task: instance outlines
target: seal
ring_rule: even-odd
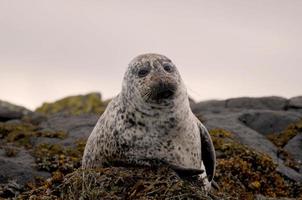
[[[207,130],[201,122],[193,114],[189,105],[189,100],[186,88],[176,67],[169,58],[158,54],[144,54],[138,56],[131,61],[123,79],[122,90],[109,104],[103,114],[100,118],[88,139],[83,156],[82,165],[83,168],[93,168],[113,165],[117,163],[152,166],[161,163],[169,164],[173,169],[196,173],[202,173],[206,175],[208,183],[212,181],[215,171],[216,160],[214,147],[210,136]]]

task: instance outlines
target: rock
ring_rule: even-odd
[[[42,137],[32,137],[34,138],[30,138],[30,144],[34,147],[35,147],[41,144],[55,144],[62,143],[62,140],[64,140],[60,138],[56,138]]]
[[[291,154],[295,160],[299,162],[301,165],[302,167],[302,132],[301,132],[298,134],[288,142],[284,148],[287,152]],[[302,174],[302,170],[301,168],[301,172]]]
[[[271,96],[273,97],[269,97],[253,98],[249,97],[235,98],[226,100],[226,107],[228,108],[247,109],[259,109],[278,110],[283,110],[286,108],[287,104],[287,99],[281,97]]]
[[[266,153],[276,159],[277,148],[268,140],[264,136],[260,134],[256,131],[246,126],[239,121],[239,117],[244,113],[225,113],[223,114],[206,114],[204,115],[205,119],[206,120],[205,125],[209,130],[213,129],[217,129],[217,128],[226,130],[231,132],[235,135],[234,136],[239,142],[259,151],[262,152]]]
[[[13,143],[17,146],[22,146],[27,148],[31,148],[36,145],[40,143],[36,142],[39,141],[44,142],[41,140],[43,140],[47,143],[51,141],[60,141],[64,138],[66,139],[67,135],[65,132],[61,131],[56,131],[48,129],[44,129],[38,126],[22,120],[9,120],[11,121],[4,122],[0,122],[0,145],[2,144]]]
[[[283,160],[278,158],[278,148],[270,141],[264,135],[274,132],[278,132],[283,130],[290,124],[297,121],[302,117],[301,113],[296,112],[286,111],[286,107],[289,101],[280,97],[272,97],[252,98],[244,97],[242,98],[229,99],[225,101],[220,101],[214,100],[197,103],[192,109],[196,115],[202,118],[207,128],[211,130],[212,129],[218,128],[230,131],[234,134],[237,141],[258,151],[269,155],[278,166],[277,170],[284,175],[293,180],[302,182],[302,174],[297,173],[295,170],[285,165]]]
[[[23,107],[19,106],[3,101],[0,100],[0,121],[6,121],[14,119],[20,119],[24,116],[28,115],[28,114],[32,113],[31,111]]]
[[[273,197],[266,197],[262,195],[256,195],[255,198],[255,200],[296,200],[296,198],[292,198],[280,197],[281,198]]]
[[[302,182],[302,174],[291,168],[285,165],[283,160],[279,159],[279,161],[275,164],[278,164],[277,171],[286,177],[292,180],[301,184]]]
[[[272,96],[273,97],[265,97],[255,98],[247,97],[235,98],[224,100],[212,100],[204,101],[197,103],[194,105],[192,107],[193,112],[197,113],[202,112],[208,112],[219,113],[224,111],[231,112],[250,109],[253,110],[285,110],[288,100],[284,98],[280,97],[276,97]]]
[[[0,150],[0,173],[0,197],[7,198],[14,197],[24,190],[24,186],[30,182],[34,182],[36,176],[45,177],[49,177],[52,170],[58,169],[68,173],[80,167],[81,160],[86,138],[87,138],[98,120],[99,116],[95,114],[71,115],[62,113],[57,113],[44,118],[39,115],[33,115],[25,117],[4,122],[0,122]],[[22,148],[18,153],[12,148],[7,149],[3,145],[13,145],[26,147],[26,150]]]
[[[189,97],[189,101],[190,107],[193,107],[196,103],[193,98]]]
[[[289,125],[298,121],[302,118],[302,114],[294,112],[280,111],[270,111],[267,110],[263,111],[248,111],[239,117],[239,120],[247,126],[251,128],[264,135],[270,134],[273,133],[278,133],[284,130]]]
[[[92,114],[87,114],[77,115],[71,116],[67,114],[61,114],[60,113],[53,115],[49,116],[47,120],[42,122],[39,126],[42,130],[59,131],[63,131],[67,133],[68,137],[62,140],[58,141],[60,144],[69,145],[74,144],[77,139],[87,139],[89,136],[97,121],[99,117],[98,115]],[[43,138],[44,142],[48,140]],[[49,142],[52,143],[54,142]]]
[[[34,112],[30,113],[30,114],[23,117],[22,120],[25,122],[32,123],[30,124],[37,125],[41,123],[41,122],[46,120],[48,118],[44,115],[36,112]]]
[[[298,109],[302,109],[302,96],[296,96],[298,97],[294,97],[290,99],[289,100],[288,106],[289,108]]]
[[[192,111],[195,113],[199,113],[208,112],[219,113],[225,110],[226,106],[226,101],[214,100],[210,100],[206,101],[200,102],[192,106]]]
[[[215,199],[230,199],[229,196],[236,197],[240,199],[279,199],[266,197],[284,196],[301,198],[302,168],[299,174],[298,168],[286,160],[289,156],[280,158],[282,147],[294,157],[296,161],[301,160],[302,144],[301,127],[296,121],[302,118],[302,113],[296,112],[300,110],[299,104],[293,97],[290,101],[280,97],[264,97],[262,98],[241,98],[225,100],[213,100],[196,103],[191,99],[190,104],[194,113],[202,120],[210,131],[216,150],[218,164],[215,179],[225,195],[221,196],[214,194]],[[0,198],[11,198],[21,192],[21,199],[43,199],[55,199],[63,195],[68,199],[72,195],[81,195],[83,183],[81,169],[81,160],[87,138],[90,134],[104,108],[110,100],[102,102],[98,93],[91,94],[68,97],[53,103],[45,104],[37,109],[40,113],[32,112],[20,115],[16,118],[10,118],[0,123]],[[188,195],[203,194],[199,186],[190,191],[191,183],[180,179],[164,169],[160,172],[153,169],[132,169],[119,166],[98,171],[88,171],[88,181],[93,180],[96,185],[83,192],[88,196],[104,192],[111,197],[116,194],[122,194],[130,198],[148,197],[161,192],[168,194],[167,190],[173,187],[180,187],[181,191],[172,197],[180,198]],[[34,186],[32,191],[24,191],[24,185],[29,181],[33,181],[35,176],[49,177],[52,172],[52,177]],[[267,134],[282,131],[283,135],[280,140],[283,145],[279,146],[269,140]],[[157,179],[152,179],[157,172],[164,176]],[[13,142],[14,148],[4,148],[3,144],[9,147]],[[172,182],[165,182],[168,177],[172,178]],[[73,193],[68,193],[69,189],[73,189]],[[121,193],[118,189],[124,189]],[[160,196],[154,196],[156,200]],[[26,148],[15,147],[21,146]],[[43,170],[48,172],[37,171]]]
[[[22,191],[26,183],[31,182],[35,182],[35,178],[38,177],[43,177],[45,178],[50,177],[50,174],[46,172],[37,171],[34,166],[35,166],[35,162],[33,157],[29,154],[29,152],[24,149],[19,149],[19,151],[16,155],[12,157],[8,157],[3,149],[0,149],[0,182],[2,185],[2,189],[9,190],[9,188],[13,189],[11,184],[14,183],[16,191],[14,192]],[[6,193],[2,194],[3,195],[8,195],[7,190]],[[15,195],[13,191],[11,195]],[[4,192],[6,191],[1,191]]]
[[[296,122],[291,124],[285,129],[278,133],[269,134],[268,133],[267,138],[271,141],[279,148],[283,149],[284,147],[288,142],[290,140],[302,131],[302,119],[300,119],[300,120]]]
[[[78,115],[88,113],[102,114],[105,109],[107,104],[101,100],[101,96],[100,93],[90,93],[86,95],[84,95],[70,96],[57,101],[53,103],[45,103],[40,107],[36,109],[36,112],[48,115],[58,113],[62,113],[72,115]]]
[[[217,129],[217,128],[226,130],[232,132],[237,141],[254,149],[257,151],[264,153],[268,155],[273,159],[274,163],[278,164],[277,170],[292,180],[302,182],[302,175],[297,172],[289,167],[285,166],[284,162],[278,158],[277,154],[278,150],[276,146],[264,136],[240,122],[239,118],[246,113],[244,112],[227,112],[223,113],[216,114],[210,113],[206,113],[202,115],[205,119],[205,125],[209,130],[213,129]]]

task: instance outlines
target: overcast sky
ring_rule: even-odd
[[[188,88],[188,92],[195,100],[218,99],[242,96],[262,96],[275,95],[287,97],[302,95],[302,0],[222,0],[218,1],[212,0],[126,0],[115,1],[111,0],[30,0],[24,1],[10,0],[0,0],[0,99],[25,106],[33,109],[47,101],[52,101],[68,95],[81,94],[93,91],[100,91],[105,99],[117,94],[120,90],[123,75],[130,60],[138,54],[149,52],[161,53],[172,59],[178,68]]]

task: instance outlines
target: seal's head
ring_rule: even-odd
[[[170,59],[162,55],[156,54],[144,54],[138,56],[131,61],[128,68],[124,78],[123,87],[123,91],[132,97],[140,97],[142,101],[152,104],[167,104],[179,96],[180,93],[185,92],[184,89],[181,78],[178,71],[175,66]]]

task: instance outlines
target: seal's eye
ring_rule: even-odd
[[[139,77],[143,77],[147,76],[150,71],[149,69],[144,68],[142,69],[141,69],[138,71],[138,75]]]
[[[172,72],[173,70],[173,68],[171,64],[167,63],[166,62],[163,66],[164,70],[167,72]]]

